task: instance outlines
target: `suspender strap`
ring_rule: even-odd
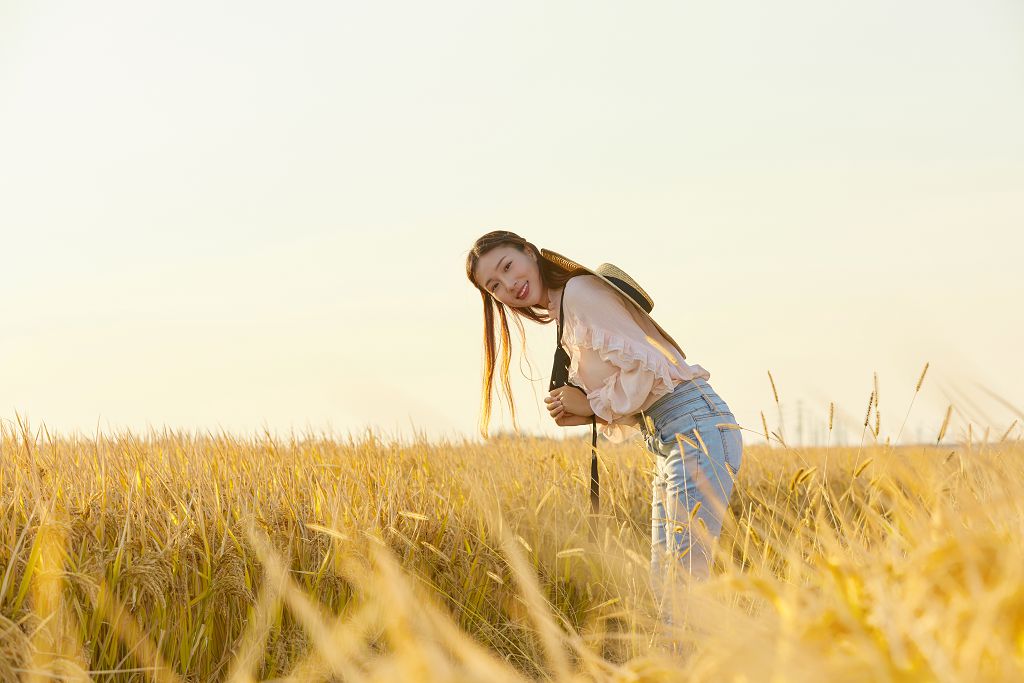
[[[592,447],[591,470],[591,485],[590,490],[591,514],[595,516],[599,514],[600,502],[599,481],[597,451],[597,441],[596,418],[592,417]]]
[[[591,419],[592,429],[590,494],[591,512],[592,522],[599,513],[600,507],[600,495],[597,442],[596,415],[592,415]],[[564,314],[564,290],[560,302],[560,311],[557,329],[557,337],[558,348],[562,349],[561,343]],[[595,540],[595,529],[592,523],[590,533],[591,540]],[[576,385],[568,384],[579,389]]]

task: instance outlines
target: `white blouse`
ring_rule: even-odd
[[[594,275],[583,274],[571,278],[563,288],[549,290],[548,310],[557,321],[562,295],[567,295],[562,342],[570,356],[569,381],[584,389],[594,413],[607,421],[607,425],[598,423],[598,431],[616,444],[640,432],[636,415],[682,382],[697,378],[710,379],[710,374],[700,366],[687,364],[677,349],[669,343],[650,320],[624,299],[625,295]]]

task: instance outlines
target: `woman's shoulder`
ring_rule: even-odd
[[[603,301],[619,300],[619,294],[617,290],[598,276],[588,273],[584,273],[570,278],[563,289],[567,296],[576,291],[578,298]]]
[[[564,292],[568,293],[575,292],[585,292],[600,291],[607,285],[598,277],[589,273],[582,273],[571,278],[567,281],[564,287]]]
[[[622,296],[614,287],[595,275],[585,273],[572,277],[566,284],[563,291],[566,298],[566,308],[574,313],[575,317],[579,319],[589,319],[603,312],[620,308],[626,309]]]

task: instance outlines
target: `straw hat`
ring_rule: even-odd
[[[541,248],[542,257],[566,270],[572,272],[583,271],[596,276],[611,286],[618,292],[635,308],[651,321],[664,338],[678,350],[683,359],[687,358],[681,347],[650,315],[654,305],[653,298],[648,295],[632,277],[611,263],[602,263],[593,270],[557,253]]]

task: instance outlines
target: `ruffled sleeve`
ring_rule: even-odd
[[[653,391],[656,381],[655,373],[646,368],[639,359],[628,360],[625,356],[608,349],[603,350],[595,348],[581,347],[581,363],[593,365],[594,359],[601,359],[614,365],[618,370],[609,375],[599,387],[586,393],[587,398],[595,414],[609,422],[601,425],[597,429],[612,442],[620,442],[638,432],[637,428],[627,429],[628,425],[635,422],[633,415],[638,412],[647,398]]]
[[[593,359],[599,359],[610,363],[618,369],[609,375],[600,386],[587,392],[587,397],[595,414],[611,422],[636,413],[654,388],[657,378],[655,372],[644,365],[641,359],[636,357],[630,358],[624,349],[618,351],[608,346],[599,346],[589,347],[581,345],[581,363],[593,363]]]
[[[563,340],[570,349],[569,377],[587,389],[586,394],[594,413],[609,422],[599,430],[616,443],[637,432],[635,415],[647,404],[672,390],[682,376],[679,372],[682,358],[668,358],[652,344],[638,317],[643,318],[608,285],[595,276],[585,275],[571,279],[567,285],[566,318]]]

